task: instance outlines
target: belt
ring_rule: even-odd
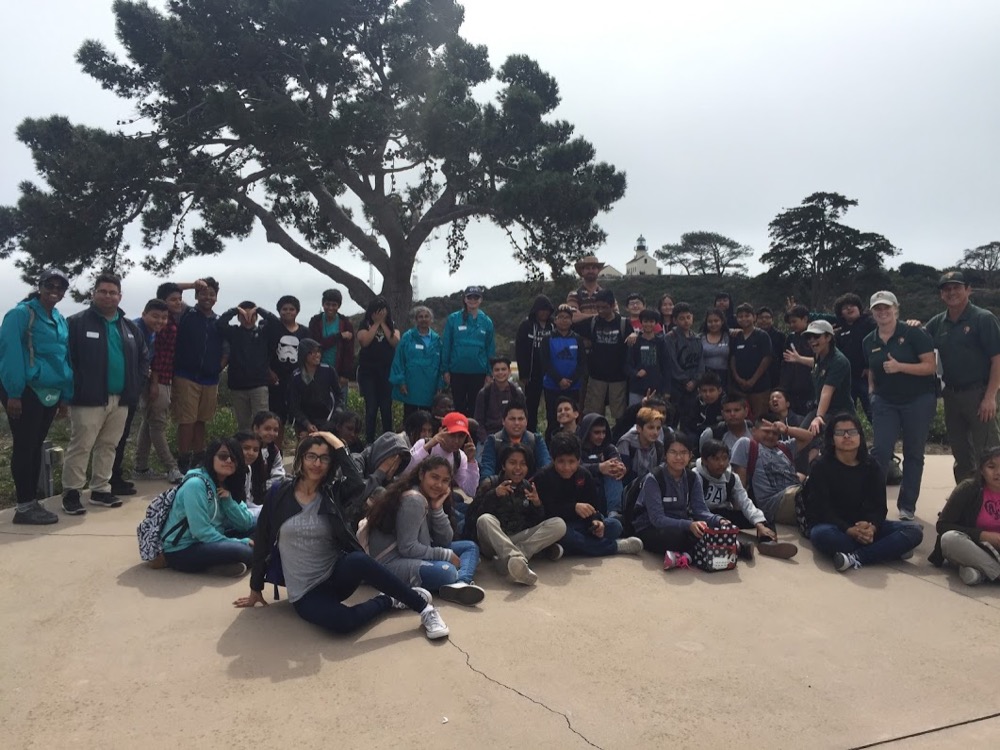
[[[944,390],[955,393],[959,393],[979,388],[982,388],[986,386],[985,382],[980,381],[972,383],[960,385],[945,385]]]

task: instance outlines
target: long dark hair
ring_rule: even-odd
[[[843,412],[834,416],[826,425],[824,436],[823,454],[831,459],[835,457],[836,453],[834,442],[834,431],[837,424],[850,421],[854,427],[859,430],[860,441],[857,456],[859,463],[866,463],[871,460],[868,449],[862,425],[859,419],[856,415],[847,412]]]
[[[387,300],[381,296],[377,296],[370,301],[366,307],[362,322],[362,326],[371,327],[373,324],[373,317],[374,313],[381,309],[386,309],[386,323],[390,330],[395,330],[395,325],[392,316],[392,312]]]
[[[373,500],[366,513],[369,526],[391,535],[395,534],[397,515],[402,497],[408,490],[418,489],[423,476],[429,471],[442,467],[447,469],[450,477],[453,473],[453,467],[450,460],[442,456],[430,456],[419,463],[414,469],[395,481],[381,494]],[[445,502],[444,509],[454,525],[453,512],[450,496]]]
[[[405,418],[403,425],[403,430],[410,442],[411,446],[420,440],[420,435],[425,425],[430,425],[433,433],[435,425],[434,419],[431,413],[422,409],[418,409]]]
[[[259,505],[265,493],[266,481],[269,475],[269,469],[263,455],[264,446],[260,438],[254,432],[238,432],[232,437],[241,445],[241,455],[243,443],[251,440],[257,443],[259,447],[259,451],[257,459],[247,467],[251,482],[251,497]]]
[[[245,480],[247,466],[243,456],[241,444],[231,437],[218,438],[209,443],[206,449],[203,467],[218,488],[227,490],[233,499],[243,503],[246,499]],[[223,446],[228,449],[234,460],[235,472],[230,476],[220,482],[214,471],[214,457]]]
[[[301,477],[304,457],[310,448],[321,446],[326,446],[329,450],[331,461],[327,466],[327,472],[320,484],[324,485],[334,480],[338,467],[333,461],[333,448],[324,438],[317,436],[310,436],[301,441],[296,450],[293,465],[293,473],[296,479]]]

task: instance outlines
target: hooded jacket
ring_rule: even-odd
[[[713,513],[718,513],[723,510],[736,510],[742,513],[749,522],[755,524],[766,522],[764,513],[755,506],[750,499],[738,476],[733,472],[732,467],[728,465],[722,476],[717,478],[712,476],[704,466],[700,457],[696,463],[696,471],[701,481],[705,503],[709,511]]]
[[[433,401],[434,396],[443,385],[441,373],[443,343],[440,335],[430,328],[426,344],[415,326],[402,334],[400,341],[395,350],[388,380],[392,385],[392,399],[416,406],[429,406]],[[404,395],[399,387],[405,383],[408,392]]]
[[[268,325],[281,322],[271,313],[261,309],[256,310],[260,319],[252,328],[229,325],[238,313],[238,308],[230,308],[216,322],[222,338],[229,344],[228,375],[228,385],[231,390],[247,390],[268,386],[270,371],[271,345],[267,332]]]
[[[429,454],[425,447],[426,440],[418,440],[409,451],[414,462],[418,463],[431,455],[445,458],[451,462],[453,467],[453,484],[457,486],[472,499],[476,494],[480,479],[480,465],[474,460],[470,461],[464,451],[460,450],[450,454],[445,451],[440,445],[434,445]]]
[[[550,336],[553,329],[551,314],[555,309],[547,295],[539,295],[534,301],[526,319],[520,323],[515,339],[515,358],[517,363],[519,381],[524,382],[534,379],[540,380],[543,374],[540,358],[540,349],[546,339]],[[541,309],[550,311],[550,317],[544,326],[538,323],[536,315]]]
[[[245,504],[232,498],[219,498],[215,482],[205,468],[195,468],[188,473],[176,492],[173,504],[163,529],[170,529],[186,519],[189,526],[180,537],[164,539],[164,552],[169,553],[183,550],[197,543],[208,543],[236,541],[249,545],[250,538],[231,538],[226,535],[227,530],[249,534],[254,525],[254,517]]]
[[[467,511],[464,529],[464,538],[478,543],[477,522],[482,515],[489,514],[497,518],[504,533],[509,536],[527,530],[545,521],[545,512],[544,505],[535,506],[527,499],[523,490],[519,488],[503,498],[497,494],[496,488],[504,479],[502,475],[491,477],[484,481],[479,493]]]
[[[320,364],[310,382],[306,383],[301,369],[295,370],[289,384],[288,407],[289,416],[294,422],[297,429],[304,430],[309,422],[318,427],[331,418],[335,412],[344,408],[346,402],[337,371],[325,364]]]
[[[721,517],[710,512],[705,504],[701,479],[691,470],[686,467],[680,479],[675,479],[667,470],[663,471],[666,492],[662,495],[657,477],[648,474],[643,479],[635,507],[634,527],[637,533],[650,528],[688,531],[691,521],[704,521],[714,528],[719,528]]]
[[[202,385],[214,385],[218,384],[222,368],[222,360],[224,351],[223,338],[217,326],[218,316],[213,313],[206,316],[195,307],[187,307],[178,319],[174,359],[174,375]]]
[[[672,440],[673,430],[668,427],[662,428],[661,435],[668,431],[668,435],[659,438],[647,449],[640,448],[639,441],[638,427],[634,426],[618,441],[617,448],[621,458],[626,467],[627,471],[622,483],[627,487],[633,480],[643,477],[657,466],[662,463],[665,452],[665,445],[664,438]]]
[[[69,331],[66,319],[54,308],[49,314],[37,299],[33,298],[19,303],[5,315],[0,330],[0,381],[9,398],[21,398],[26,387],[32,388],[43,402],[55,399],[49,406],[53,406],[60,400],[68,402],[73,398],[73,373],[69,357]],[[34,362],[32,365],[28,347],[29,336],[28,325],[32,311],[34,316],[30,332],[31,346],[34,352]]]
[[[378,489],[385,486],[387,479],[385,472],[378,468],[381,463],[396,456],[401,456],[400,466],[393,478],[401,477],[405,472],[411,461],[410,451],[406,444],[406,439],[397,433],[391,433],[387,432],[380,435],[360,453],[351,454],[352,460],[358,471],[365,481],[363,489],[357,497],[352,497],[352,502],[356,504],[363,503]]]
[[[596,481],[601,477],[598,467],[599,463],[619,457],[619,452],[612,440],[610,424],[604,416],[596,413],[588,413],[582,419],[576,430],[577,436],[580,440],[582,448],[581,466],[592,474]],[[605,442],[598,446],[592,446],[587,443],[588,435],[596,424],[603,424],[606,430]]]
[[[351,377],[354,371],[355,353],[354,355],[355,339],[345,340],[341,337],[342,333],[347,332],[354,333],[353,323],[343,314],[338,313],[339,329],[337,333],[327,337],[323,337],[323,323],[325,314],[321,312],[311,318],[308,325],[309,337],[318,342],[323,352],[336,346],[335,370],[344,377]]]
[[[464,310],[459,310],[450,314],[446,321],[443,333],[442,372],[464,374],[487,374],[489,370],[489,359],[495,355],[495,335],[493,322],[487,314],[481,310],[474,316],[466,314]]]

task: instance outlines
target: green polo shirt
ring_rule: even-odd
[[[107,353],[108,357],[107,378],[108,394],[119,395],[123,393],[125,386],[125,362],[123,344],[118,324],[120,313],[116,313],[115,317],[110,320],[105,319],[107,338]]]
[[[992,357],[1000,354],[1000,323],[992,312],[969,303],[956,321],[951,321],[946,311],[935,316],[926,324],[926,329],[939,353],[943,370],[943,377],[947,386],[960,388],[988,383]]]
[[[837,349],[832,340],[830,353],[822,360],[816,362],[812,370],[815,398],[818,406],[823,387],[829,385],[835,388],[828,410],[824,416],[829,417],[844,412],[855,413],[855,408],[851,393],[851,370],[850,363],[846,356]]]
[[[904,373],[885,373],[884,365],[890,354],[896,361],[906,364],[919,364],[921,354],[933,353],[934,345],[929,335],[919,328],[897,322],[897,326],[887,342],[882,340],[877,329],[866,336],[862,345],[867,366],[871,372],[875,386],[875,394],[889,403],[898,404],[905,404],[922,395],[936,393],[936,375],[920,376]]]

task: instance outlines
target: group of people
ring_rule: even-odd
[[[558,307],[540,295],[516,332],[518,384],[511,381],[513,359],[497,353],[493,323],[481,307],[484,289],[470,286],[438,335],[429,308],[413,308],[413,326],[401,334],[383,297],[369,303],[357,328],[341,312],[338,290],[324,292],[321,311],[302,327],[296,297],[281,296],[275,315],[247,300],[219,316],[213,313],[220,285],[214,279],[162,284],[135,321],[124,316],[120,278],[102,273],[95,281],[91,306],[65,320],[56,308],[70,282],[58,268],[42,272],[37,290],[6,314],[0,333],[0,393],[15,439],[12,467],[18,499],[13,523],[48,524],[59,520],[36,497],[42,443],[56,413],[70,411],[71,437],[64,461],[62,508],[69,515],[86,513],[81,498],[91,463],[89,503],[113,508],[136,489],[121,473],[126,440],[137,423],[136,477],[151,477],[150,454],[155,451],[176,491],[162,530],[163,563],[180,571],[251,574],[251,593],[236,606],[262,604],[265,581],[281,582],[300,616],[336,632],[350,632],[392,608],[418,611],[429,638],[449,632],[431,598],[476,606],[486,595],[474,580],[482,556],[514,584],[534,585],[533,557],[661,553],[665,569],[690,566],[695,548],[710,529],[747,530],[757,539],[737,543],[739,556],[792,557],[798,547],[778,538],[776,523],[794,524],[842,571],[909,556],[923,537],[914,519],[927,436],[938,396],[936,349],[943,369],[946,424],[955,457],[956,489],[939,521],[934,563],[953,562],[968,585],[1000,578],[1000,455],[995,396],[1000,385],[1000,327],[994,314],[970,303],[971,288],[959,271],[944,275],[939,285],[946,310],[925,324],[899,320],[899,300],[888,290],[872,295],[867,313],[856,294],[840,296],[830,317],[791,303],[783,316],[791,332],[775,330],[773,312],[719,296],[696,332],[692,307],[665,294],[652,310],[634,293],[620,312],[614,293],[596,283],[601,264],[590,256],[576,264],[582,284]],[[238,434],[206,443],[206,424],[214,417],[222,371],[226,369]],[[898,522],[887,519],[885,478],[900,434],[904,443]],[[352,374],[365,401],[364,418],[346,410],[345,390]],[[288,424],[299,437],[289,475],[281,453]],[[358,606],[342,603],[363,582],[383,593]],[[857,412],[859,404],[874,428],[871,457]],[[392,424],[392,400],[405,405],[402,429]],[[175,456],[166,440],[171,413],[177,424]],[[547,429],[539,433],[538,411],[544,396]],[[195,289],[194,306],[182,301],[186,289]]]

